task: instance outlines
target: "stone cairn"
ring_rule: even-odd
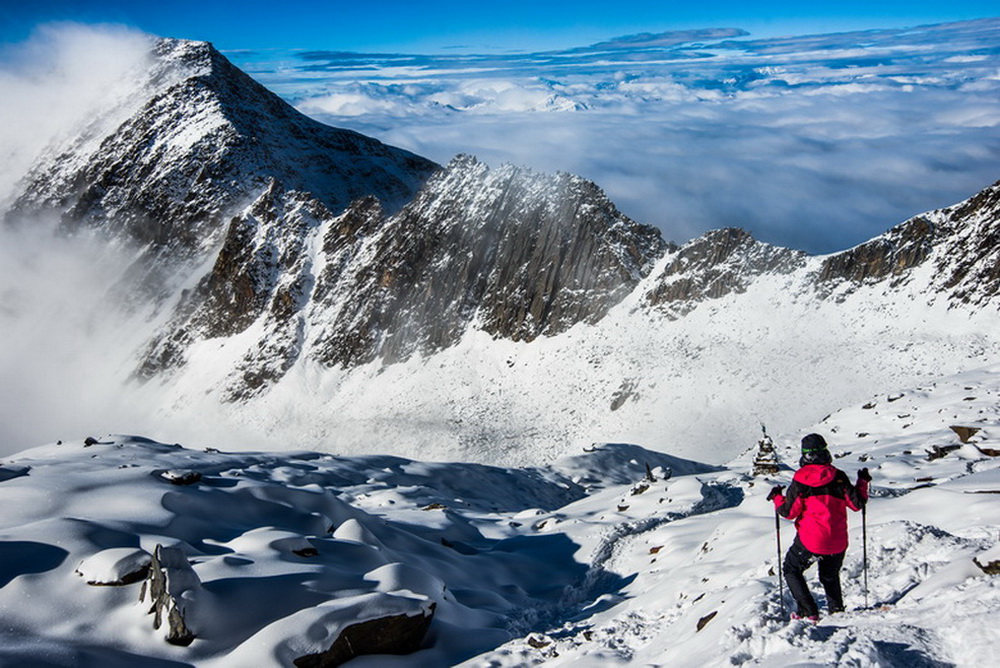
[[[753,476],[768,476],[777,474],[779,470],[779,464],[776,451],[772,439],[766,432],[766,428],[762,423],[762,435],[757,444],[757,452],[753,461]]]

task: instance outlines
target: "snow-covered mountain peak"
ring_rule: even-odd
[[[88,132],[50,148],[26,176],[6,218],[9,222],[50,212],[62,218],[64,227],[89,226],[144,248],[140,273],[158,275],[179,262],[197,265],[218,247],[228,218],[254,200],[276,178],[285,188],[307,192],[333,211],[341,211],[357,197],[375,196],[391,208],[398,208],[412,196],[437,166],[429,161],[351,131],[332,128],[309,119],[238,69],[209,44],[180,40],[159,40],[152,45],[151,63],[118,104],[104,110]],[[163,289],[154,279],[153,291]]]

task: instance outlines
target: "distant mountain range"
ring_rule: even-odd
[[[543,174],[506,164],[493,169],[467,155],[443,166],[373,139],[313,122],[248,77],[207,43],[159,40],[148,72],[79,134],[45,152],[24,178],[4,220],[13,227],[40,216],[58,216],[63,233],[91,227],[114,243],[134,247],[134,264],[121,288],[149,332],[134,358],[130,388],[155,406],[172,405],[175,417],[242,425],[260,434],[287,433],[332,442],[333,449],[407,450],[432,441],[457,457],[485,460],[532,460],[581,439],[644,438],[644,445],[680,452],[713,444],[729,456],[757,419],[811,423],[824,404],[838,406],[905,381],[993,361],[1000,350],[1000,329],[995,328],[1000,286],[1000,182],[955,206],[918,216],[853,249],[823,257],[763,244],[738,228],[714,231],[679,247],[622,214],[595,184],[570,174]],[[954,332],[940,321],[943,316],[963,321]],[[712,427],[695,429],[703,415],[711,415]]]

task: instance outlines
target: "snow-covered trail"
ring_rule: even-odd
[[[630,517],[600,534],[593,553],[601,568],[627,581],[622,590],[600,596],[571,619],[510,643],[464,664],[470,666],[570,665],[599,666],[621,663],[651,666],[720,665],[979,666],[1000,661],[1000,635],[991,621],[1000,607],[1000,581],[975,565],[1000,557],[1000,457],[996,457],[1000,420],[996,368],[943,380],[929,386],[880,397],[833,414],[813,429],[827,433],[836,445],[837,465],[852,474],[865,465],[877,476],[867,514],[868,605],[865,609],[861,513],[851,515],[851,542],[842,576],[848,612],[822,618],[818,625],[787,620],[793,603],[786,587],[784,608],[779,604],[773,511],[764,498],[772,482],[788,484],[790,469],[772,481],[748,478],[749,453],[731,463],[727,470],[674,479],[633,497],[626,489],[573,503],[573,519],[561,528],[585,543],[594,526],[579,526],[599,518],[610,507]],[[712,487],[742,497],[701,513],[669,514]],[[981,430],[965,445],[949,426],[970,425]],[[781,448],[784,462],[795,462],[798,442],[788,437]],[[782,549],[786,551],[795,534],[791,523],[782,521]],[[814,567],[809,573],[818,603],[825,604]]]

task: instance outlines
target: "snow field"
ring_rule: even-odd
[[[842,575],[848,611],[811,623],[786,621],[791,599],[778,600],[773,509],[764,497],[772,484],[790,482],[791,467],[769,480],[748,476],[753,447],[723,467],[700,464],[629,445],[594,445],[542,468],[511,468],[415,461],[381,454],[344,458],[316,452],[202,452],[134,437],[112,436],[86,447],[79,440],[28,450],[0,465],[0,618],[0,663],[31,659],[43,665],[243,665],[288,665],[296,656],[325,649],[347,624],[387,614],[425,614],[434,603],[435,615],[422,650],[409,656],[357,658],[358,666],[723,665],[980,666],[996,662],[1000,636],[991,621],[1000,609],[1000,581],[979,569],[1000,555],[1000,458],[989,454],[1000,448],[1000,367],[987,367],[889,394],[880,394],[835,412],[805,431],[775,438],[782,461],[794,466],[802,432],[824,433],[839,465],[853,477],[865,465],[875,477],[867,521],[868,608],[865,604],[861,515],[850,516],[851,543]],[[121,578],[159,545],[179,548],[195,578],[181,579],[180,595],[196,639],[188,648],[168,645],[137,596],[141,583],[97,587],[86,583]],[[951,425],[980,427],[963,445]],[[783,551],[795,537],[791,522],[781,521]],[[203,477],[191,486],[170,484],[192,471]],[[823,610],[824,598],[811,569],[811,585]],[[930,459],[936,445],[947,453]]]

